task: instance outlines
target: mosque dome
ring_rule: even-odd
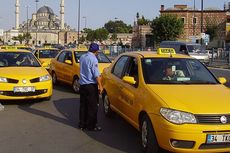
[[[37,14],[43,13],[54,14],[53,10],[49,7],[48,6],[44,6],[40,8],[39,8],[37,12]]]

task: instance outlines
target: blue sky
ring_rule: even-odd
[[[81,29],[85,27],[85,20],[87,28],[95,29],[101,27],[103,27],[106,22],[110,20],[115,20],[116,17],[118,20],[122,20],[128,24],[133,24],[137,12],[146,18],[151,20],[160,15],[159,14],[160,5],[165,5],[166,8],[171,7],[175,4],[186,4],[189,6],[193,7],[194,0],[81,0]],[[0,28],[7,30],[15,26],[15,6],[15,0],[0,0]],[[65,22],[73,28],[77,29],[78,4],[78,0],[65,0]],[[36,8],[35,0],[20,0],[20,23],[26,20],[26,5],[29,5],[29,18],[31,18],[31,14],[35,12]],[[42,6],[46,5],[52,8],[55,14],[59,16],[60,4],[60,0],[39,0],[38,8]],[[204,0],[204,8],[211,7],[222,9],[225,2],[230,2],[227,0]],[[196,8],[200,9],[201,0],[195,0],[196,4]]]

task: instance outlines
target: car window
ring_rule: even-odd
[[[65,60],[69,60],[72,61],[72,52],[71,51],[67,51],[65,55]]]
[[[55,58],[57,55],[59,51],[60,50],[49,50],[45,49],[47,50],[39,50],[39,58]]]
[[[65,57],[66,51],[62,51],[64,52],[61,52],[57,60],[58,60],[58,61],[63,63],[65,59]]]
[[[120,57],[114,66],[112,72],[114,75],[120,78],[122,77],[122,73],[126,63],[128,59],[128,57],[127,56],[124,56]]]
[[[100,52],[99,52],[97,56],[96,56],[98,60],[98,63],[111,63],[111,61],[109,59],[104,53]],[[75,51],[74,55],[75,53],[75,58],[76,62],[79,62],[79,60],[81,56],[82,55],[88,52],[84,51]]]
[[[125,76],[129,76],[134,77],[134,79],[137,83],[138,81],[138,68],[137,59],[133,57],[132,57],[128,60],[127,67],[125,70],[125,73],[124,71]]]
[[[218,83],[216,79],[208,69],[196,59],[185,59],[169,58],[171,59],[165,58],[146,58],[142,60],[142,65],[144,78],[146,83],[149,84],[157,84],[159,83],[172,84],[216,84]]]
[[[24,66],[29,67],[39,67],[41,66],[35,57],[31,52],[0,52],[0,67],[9,67],[13,66],[22,67]]]

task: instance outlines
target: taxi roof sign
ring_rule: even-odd
[[[160,54],[176,54],[176,52],[174,48],[158,48],[157,53]]]
[[[0,48],[6,50],[16,50],[19,49],[15,46],[1,46]]]

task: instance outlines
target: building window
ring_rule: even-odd
[[[195,17],[193,17],[192,22],[194,25],[197,24],[197,18]]]
[[[181,20],[183,23],[184,25],[185,23],[185,19],[186,18],[182,17]]]

